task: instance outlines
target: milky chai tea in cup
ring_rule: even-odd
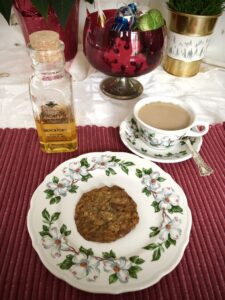
[[[137,122],[141,139],[149,146],[158,149],[165,149],[171,147],[180,142],[181,139],[186,136],[197,137],[201,136],[207,133],[209,126],[207,122],[196,120],[196,116],[190,106],[180,100],[171,98],[165,98],[154,100],[152,98],[148,98],[138,101],[134,108],[134,116]],[[197,126],[200,126],[204,128],[201,132],[197,130]]]

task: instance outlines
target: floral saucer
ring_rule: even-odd
[[[189,150],[184,141],[182,141],[177,145],[164,150],[154,149],[147,146],[139,136],[139,132],[136,121],[133,116],[130,116],[121,123],[120,128],[120,136],[123,142],[131,151],[139,156],[152,161],[166,163],[175,163],[184,161],[191,158],[192,155]],[[199,153],[202,143],[202,137],[198,137],[196,138],[190,138],[192,144],[195,150]]]
[[[185,194],[181,188],[170,176],[154,163],[129,153],[113,152],[105,152],[101,153],[88,153],[64,162],[48,175],[33,194],[27,220],[28,230],[34,247],[43,263],[50,272],[77,288],[88,292],[114,294],[143,289],[156,283],[165,275],[172,271],[180,261],[189,240],[192,218]],[[85,240],[78,232],[74,218],[75,208],[82,194],[99,187],[118,185],[127,192],[136,203],[139,217],[139,221],[135,228],[125,236],[111,243],[98,243]]]

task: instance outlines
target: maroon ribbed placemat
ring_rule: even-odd
[[[1,226],[0,237],[0,299],[9,300],[62,299],[97,300],[118,299],[122,300],[187,299],[225,299],[224,228],[224,202],[225,198],[224,177],[224,130],[222,125],[213,125],[204,139],[201,154],[215,170],[214,174],[208,177],[200,177],[192,160],[174,164],[159,164],[166,172],[170,173],[175,180],[183,189],[187,197],[193,218],[193,222],[189,244],[181,261],[175,269],[158,283],[151,287],[142,291],[115,295],[101,295],[87,293],[72,287],[54,276],[44,267],[35,251],[32,247],[30,238],[27,230],[26,219],[31,197],[34,191],[43,180],[47,174],[54,170],[56,166],[68,159],[87,152],[100,151],[129,151],[120,140],[118,128],[108,128],[92,126],[79,127],[79,150],[73,153],[48,155],[41,152],[35,129],[0,129],[0,222]]]

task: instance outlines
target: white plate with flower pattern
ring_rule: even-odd
[[[171,177],[155,164],[132,154],[117,152],[104,152],[102,153],[88,153],[64,162],[48,175],[33,194],[27,220],[29,234],[32,240],[32,244],[46,268],[53,274],[79,289],[95,293],[106,293],[115,294],[143,289],[156,283],[165,275],[172,271],[180,261],[188,243],[192,221],[191,213],[184,192],[180,187]],[[139,217],[139,222],[133,230],[124,237],[110,243],[98,243],[85,240],[78,232],[74,220],[75,207],[82,194],[91,190],[105,185],[110,186],[117,185],[124,189],[137,204],[137,209]]]
[[[175,163],[184,161],[190,159],[192,155],[189,150],[184,141],[181,140],[179,144],[164,150],[156,149],[147,146],[142,140],[139,136],[139,132],[136,121],[132,115],[131,115],[122,122],[120,126],[120,135],[121,139],[126,146],[134,153],[143,158],[148,159],[155,162],[170,163]],[[190,138],[191,143],[196,151],[199,152],[202,144],[202,137],[198,137],[196,138]]]

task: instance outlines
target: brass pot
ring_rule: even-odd
[[[169,26],[168,35],[166,56],[165,58],[163,67],[167,72],[176,76],[180,76],[187,77],[196,75],[199,71],[200,65],[203,59],[217,20],[220,15],[210,16],[191,15],[191,14],[182,13],[171,10],[169,10],[170,14]]]

